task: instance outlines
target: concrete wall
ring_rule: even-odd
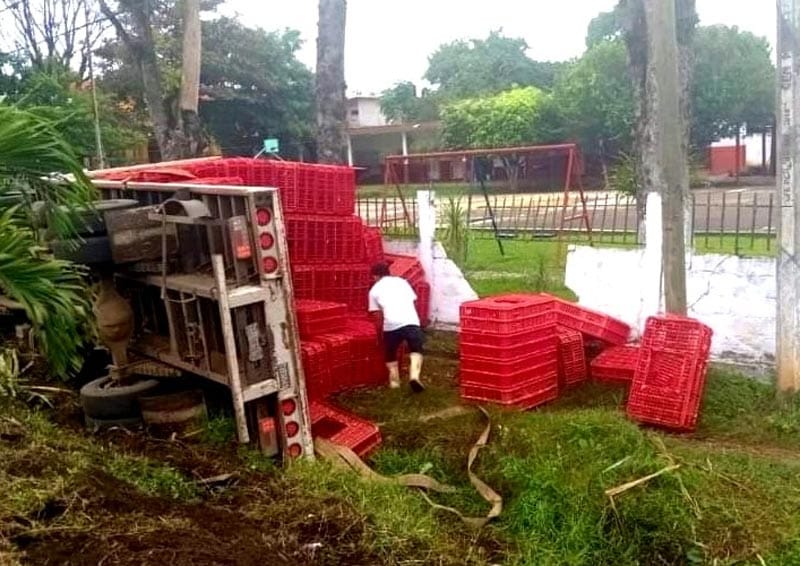
[[[687,289],[690,314],[713,328],[712,358],[748,364],[773,365],[776,343],[776,270],[774,258],[743,258],[727,255],[691,255],[687,277]],[[661,303],[644,294],[652,288],[653,273],[649,267],[646,250],[622,250],[575,246],[568,251],[566,285],[578,295],[580,304],[611,314],[630,324],[639,336],[647,317],[661,310]]]
[[[381,111],[379,98],[363,97],[357,97],[347,100],[347,113],[348,125],[352,127],[382,126],[388,123]]]

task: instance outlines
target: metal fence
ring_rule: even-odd
[[[437,198],[438,226],[445,229],[453,215],[452,207],[457,207],[456,215],[469,220],[470,234],[476,238],[494,238],[496,232],[505,239],[589,242],[589,237],[582,223],[582,208],[577,195],[571,195],[565,204],[563,194],[532,194],[528,195],[492,196],[487,200],[481,195]],[[770,255],[775,249],[777,210],[774,192],[769,190],[753,191],[724,191],[702,190],[690,195],[693,214],[693,243],[696,250],[744,255]],[[593,243],[609,245],[635,246],[640,244],[639,235],[640,211],[636,198],[610,192],[586,193],[586,204]],[[417,233],[417,208],[415,198],[373,197],[359,199],[357,205],[359,215],[370,225],[381,227],[388,236],[409,237]]]

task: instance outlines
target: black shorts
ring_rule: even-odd
[[[425,339],[425,335],[420,326],[412,325],[408,325],[392,331],[384,332],[383,336],[385,351],[385,358],[387,362],[393,362],[397,361],[397,351],[402,342],[406,341],[410,352],[422,354]]]

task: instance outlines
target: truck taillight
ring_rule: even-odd
[[[288,416],[295,412],[297,405],[294,399],[289,398],[282,401],[281,404],[281,409],[284,415]]]
[[[265,232],[260,235],[260,245],[262,250],[267,250],[271,249],[274,245],[275,241],[274,237],[270,234]]]
[[[286,424],[286,431],[287,437],[291,438],[297,435],[299,431],[299,424],[293,421]]]
[[[271,274],[277,271],[278,267],[278,261],[273,257],[265,257],[263,260],[263,267],[265,274]]]
[[[269,209],[265,208],[258,208],[256,212],[257,220],[259,226],[266,226],[271,222],[272,218],[272,213]]]
[[[262,277],[274,278],[281,276],[281,266],[279,258],[278,241],[276,232],[275,211],[272,207],[272,202],[267,199],[263,199],[256,203],[253,222],[258,226],[254,238],[258,263],[260,264],[260,272]]]
[[[247,220],[241,216],[231,217],[228,221],[228,230],[234,257],[239,260],[246,260],[252,258],[252,253],[248,231]]]
[[[295,443],[289,446],[288,451],[289,456],[293,458],[297,458],[301,456],[303,452],[302,445]]]

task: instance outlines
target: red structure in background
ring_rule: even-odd
[[[570,222],[580,221],[579,229],[585,229],[591,242],[591,225],[582,183],[583,161],[579,146],[573,143],[547,145],[461,150],[404,155],[393,155],[385,157],[385,185],[396,185],[398,196],[403,205],[406,220],[410,222],[404,196],[400,189],[401,185],[409,185],[419,172],[430,172],[434,166],[439,168],[439,181],[444,181],[441,174],[442,163],[450,164],[446,181],[462,181],[467,183],[478,182],[481,186],[486,206],[498,238],[495,216],[486,191],[485,183],[487,175],[491,180],[494,168],[493,163],[496,158],[517,160],[519,171],[518,180],[530,179],[538,164],[556,162],[563,173],[563,201],[560,231],[571,228]],[[568,216],[570,191],[577,191],[581,206],[579,214]],[[472,196],[470,192],[468,208],[471,208]],[[487,160],[492,163],[488,170],[485,164]],[[456,165],[458,169],[458,175],[452,174]],[[429,174],[426,178],[428,183],[432,181]]]
[[[736,158],[737,150],[736,146],[728,146],[712,147],[708,148],[707,162],[710,174],[714,176],[724,176],[722,175],[735,176],[746,168],[746,146],[742,145],[739,148],[739,158],[738,163]]]

